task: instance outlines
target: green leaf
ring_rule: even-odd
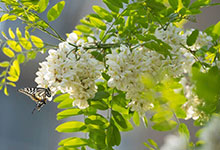
[[[104,4],[106,1],[109,3],[114,6],[119,8],[123,8],[123,5],[121,1],[122,0],[103,0]]]
[[[112,15],[110,15],[112,14],[108,12],[108,11],[101,7],[96,5],[94,5],[93,8],[94,11],[103,19],[109,22],[111,22],[113,19]]]
[[[2,22],[8,20],[12,20],[13,21],[17,19],[17,16],[13,15],[5,14],[3,14],[0,21]]]
[[[48,21],[51,21],[49,22],[56,20],[60,15],[65,5],[65,1],[61,1],[59,2],[52,7],[48,12],[47,15]]]
[[[42,41],[39,37],[32,35],[31,34],[31,39],[34,44],[37,48],[42,48],[44,46],[43,39]]]
[[[177,125],[177,123],[175,121],[171,120],[167,121],[166,121],[155,123],[152,127],[152,129],[159,131],[168,131],[174,129]]]
[[[19,63],[23,63],[25,60],[25,56],[22,54],[18,54],[17,57],[17,59]]]
[[[2,61],[4,62],[0,62],[0,67],[8,67],[10,63],[7,61]]]
[[[27,54],[27,58],[30,59],[35,59],[37,54],[37,52],[35,51],[29,51]]]
[[[49,3],[49,0],[41,0],[38,2],[39,10],[38,8],[38,13],[41,13],[45,11]]]
[[[112,3],[107,0],[103,0],[103,1],[107,6],[110,10],[116,13],[120,12],[119,11],[119,8],[111,4]]]
[[[55,102],[59,103],[67,99],[69,99],[69,96],[71,95],[67,94],[63,94],[58,96],[52,101]]]
[[[102,100],[94,101],[93,99],[91,102],[90,100],[90,105],[95,108],[100,110],[104,110],[108,109],[108,105]]]
[[[140,125],[140,118],[138,112],[135,111],[133,115],[133,121],[137,127],[138,126]]]
[[[114,111],[112,109],[112,114],[114,119],[117,123],[119,125],[123,128],[125,129],[129,126],[127,126],[125,118],[119,113],[120,112]]]
[[[71,108],[73,109],[69,109],[59,112],[57,115],[57,120],[60,120],[71,116],[75,116],[78,115],[83,114],[83,111],[77,108]]]
[[[192,46],[196,41],[199,34],[199,31],[198,30],[194,30],[191,34],[191,35],[187,37],[187,44],[188,46]]]
[[[104,98],[107,98],[111,95],[107,92],[103,91],[98,91],[97,93],[96,91],[95,97],[92,99],[99,100],[100,100]]]
[[[103,56],[100,52],[96,51],[92,51],[91,53],[94,57],[96,59],[100,61],[103,61]]]
[[[13,39],[15,38],[15,35],[11,28],[8,29],[9,36]]]
[[[204,103],[205,104],[197,108],[200,110],[208,114],[213,114],[211,113],[215,112],[216,108],[219,104],[220,83],[220,78],[219,73],[220,75],[220,70],[216,67],[214,67],[210,68],[208,72],[204,73],[200,71],[200,67],[197,67],[195,64],[192,69],[193,75],[193,77],[192,78],[195,84],[195,91],[202,103],[203,101]]]
[[[174,10],[177,10],[178,6],[178,0],[168,0],[169,3]]]
[[[91,17],[89,18],[92,24],[96,27],[102,30],[106,30],[106,26],[104,22],[97,18]]]
[[[106,129],[109,125],[109,123],[107,119],[101,115],[97,114],[96,115],[92,115],[88,117],[85,119],[85,123],[89,129],[99,130],[100,129]]]
[[[112,124],[108,127],[107,132],[107,138],[106,136],[107,144],[108,146],[112,146],[116,145],[119,146],[121,141],[121,136],[119,131],[117,127],[113,124]]]
[[[79,30],[81,32],[90,34],[88,33],[92,33],[92,30],[88,27],[84,25],[77,25],[75,28]]]
[[[23,48],[27,49],[25,50],[30,50],[32,47],[32,45],[30,41],[29,41],[25,38],[21,37],[20,39],[19,37],[19,41]]]
[[[214,26],[213,30],[213,34],[215,34],[219,36],[220,36],[220,21]]]
[[[56,131],[61,132],[74,132],[83,131],[86,127],[84,123],[83,122],[75,121],[68,121],[70,122],[66,122],[60,125],[56,128]]]
[[[21,46],[15,41],[11,40],[8,40],[7,42],[8,46],[16,52],[21,52],[22,50]]]
[[[184,7],[188,8],[189,4],[190,4],[191,0],[182,0],[182,5],[183,3]]]
[[[102,76],[107,82],[110,78],[111,77],[107,74],[103,72],[102,75]]]
[[[190,136],[190,133],[187,126],[183,123],[182,122],[179,126],[178,130],[180,134],[182,134],[188,137],[187,138],[191,137]]]
[[[11,58],[12,57],[14,57],[14,53],[11,49],[4,47],[3,46],[3,50],[2,50],[5,55]]]

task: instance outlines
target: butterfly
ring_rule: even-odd
[[[36,87],[32,88],[26,87],[28,88],[22,88],[18,90],[20,92],[28,96],[34,101],[36,102],[36,107],[33,109],[32,114],[33,114],[36,109],[37,109],[39,112],[41,108],[46,104],[47,98],[50,98],[51,96],[51,92],[49,88],[44,88]]]

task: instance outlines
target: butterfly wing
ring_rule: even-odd
[[[35,101],[37,104],[39,100],[40,101],[39,97],[36,97],[35,94],[37,91],[37,89],[35,88],[21,88],[23,89],[19,89],[18,91],[28,96],[34,101]]]

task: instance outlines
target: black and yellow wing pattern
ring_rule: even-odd
[[[46,104],[47,98],[51,97],[51,92],[49,88],[42,88],[36,87],[32,88],[26,87],[28,88],[22,88],[18,90],[20,92],[28,96],[34,101],[36,102],[36,109],[35,107],[33,111],[32,112],[32,113],[37,109],[39,112],[41,108]]]

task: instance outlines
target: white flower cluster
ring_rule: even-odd
[[[174,78],[178,77],[184,77],[185,74],[191,74],[191,65],[195,62],[194,57],[189,50],[185,49],[184,46],[186,42],[187,36],[190,32],[189,31],[185,33],[182,29],[178,28],[172,24],[169,25],[166,31],[157,29],[155,32],[155,36],[159,39],[168,44],[172,47],[171,56],[165,57],[157,52],[148,49],[143,47],[139,47],[131,50],[127,47],[123,45],[118,49],[112,50],[112,54],[107,54],[107,63],[109,67],[108,73],[111,77],[108,83],[110,87],[114,88],[114,87],[122,91],[126,92],[126,98],[133,100],[129,105],[133,110],[137,111],[142,115],[148,110],[153,107],[152,102],[154,98],[148,99],[150,98],[143,97],[143,93],[147,91],[152,97],[157,96],[157,94],[151,89],[146,89],[143,84],[140,80],[140,76],[145,74],[149,74],[158,82],[166,75]],[[206,44],[212,40],[207,36],[204,41],[200,41],[206,36],[201,31],[196,44],[197,48],[201,44]],[[188,117],[194,113],[194,108],[190,107],[185,107],[187,112],[189,113]],[[186,86],[183,90],[188,90]],[[185,94],[188,91],[184,91]],[[186,98],[192,98],[191,96]],[[198,116],[194,116],[195,119]],[[195,98],[196,96],[192,97]]]
[[[78,46],[84,44],[84,40],[78,40],[78,36],[74,33],[71,33],[67,39],[67,42],[63,42],[59,44],[59,48],[56,50],[52,50],[54,49],[49,50],[49,55],[44,62],[40,63],[41,67],[37,73],[37,77],[35,80],[40,87],[49,87],[54,95],[59,90],[63,93],[68,93],[71,97],[75,99],[73,102],[73,106],[77,106],[82,109],[88,107],[88,103],[87,100],[94,97],[96,90],[95,80],[99,78],[102,68],[103,70],[103,65],[98,62],[95,58],[93,58],[91,54],[83,49],[82,48],[74,52],[75,47],[70,45],[69,42]]]
[[[220,124],[219,126],[220,122],[220,117],[214,117],[209,123],[207,127],[204,128],[202,134],[201,132],[201,136],[200,139],[204,141],[204,145],[202,146],[202,150],[220,150]]]
[[[176,135],[168,135],[165,140],[165,141],[164,145],[159,149],[162,150],[189,150],[189,144],[187,138],[183,135],[178,136]]]

